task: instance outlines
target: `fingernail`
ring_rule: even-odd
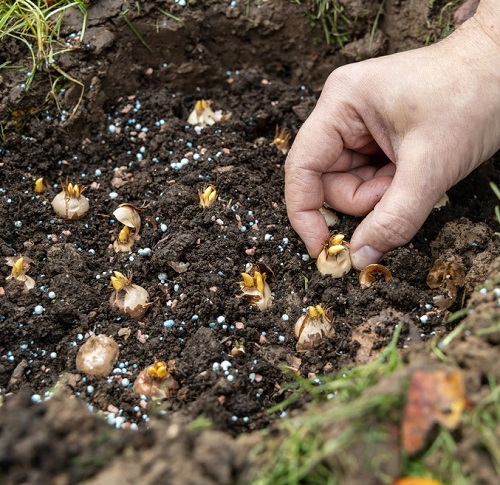
[[[361,270],[370,264],[377,263],[384,255],[383,253],[367,245],[362,247],[352,254],[351,255],[352,264],[356,269]]]

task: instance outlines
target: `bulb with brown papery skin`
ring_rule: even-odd
[[[62,218],[72,220],[79,219],[85,216],[89,210],[89,201],[83,194],[87,187],[77,185],[79,184],[65,183],[67,184],[62,184],[63,189],[60,193],[56,195],[52,201],[52,206],[57,215]]]
[[[128,314],[135,318],[141,318],[152,304],[148,293],[143,287],[132,283],[132,276],[126,276],[118,271],[114,271],[114,276],[111,276],[111,285],[114,290],[110,298],[110,305],[117,308],[122,314]]]
[[[23,283],[24,289],[26,292],[34,288],[35,284],[35,280],[26,274],[30,267],[31,259],[25,256],[15,256],[13,257],[7,257],[6,259],[7,265],[12,267],[11,274],[7,276],[6,280],[14,280]]]
[[[248,272],[241,274],[243,280],[239,283],[242,293],[236,296],[243,299],[248,303],[256,306],[259,310],[263,311],[269,308],[272,304],[272,298],[270,286],[267,281],[269,275],[273,276],[271,270],[263,263],[257,263],[252,266]]]
[[[309,306],[307,312],[298,319],[294,327],[294,334],[298,341],[296,349],[301,352],[317,349],[322,343],[324,339],[333,337],[335,333],[333,325],[333,315],[329,309],[320,305]]]
[[[175,360],[170,360],[166,362],[155,359],[154,363],[141,371],[137,378],[135,379],[133,389],[135,393],[149,397],[156,400],[171,397],[176,394],[177,390],[179,389],[179,385],[171,373],[175,370]]]
[[[88,375],[104,377],[110,374],[117,359],[119,354],[119,349],[118,345],[114,339],[102,334],[95,336],[91,336],[79,349],[76,359],[76,366],[79,371]]]
[[[384,266],[380,264],[370,264],[363,269],[359,274],[358,278],[361,288],[365,289],[371,286],[376,280],[375,274],[382,275],[386,282],[391,280],[392,276],[391,272]]]
[[[349,243],[343,239],[346,237],[342,234],[334,234],[329,237],[325,244],[316,261],[316,266],[322,275],[330,275],[335,278],[339,278],[350,271],[352,265],[349,250]]]
[[[220,110],[214,112],[211,107],[211,101],[205,100],[199,100],[195,102],[195,106],[193,110],[190,114],[187,121],[191,125],[206,126],[210,126],[220,121],[225,121],[231,117],[231,113],[227,113],[223,114]]]
[[[443,310],[449,308],[456,300],[458,292],[458,288],[465,285],[465,271],[461,260],[457,257],[449,257],[447,260],[437,259],[428,274],[427,279],[427,285],[432,289],[440,289],[443,293],[434,297],[434,303],[439,309]]]

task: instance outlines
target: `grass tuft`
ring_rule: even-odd
[[[125,22],[128,27],[136,37],[141,44],[151,53],[153,52],[152,48],[149,45],[145,40],[140,33],[135,27],[131,21],[128,17],[127,17],[126,12],[122,15]]]
[[[470,453],[479,453],[491,463],[494,472],[500,477],[500,387],[492,375],[488,377],[489,392],[463,414],[459,430],[452,431],[440,426],[429,447],[414,456],[410,456],[400,448],[395,429],[401,421],[407,394],[407,371],[396,347],[402,325],[398,325],[390,344],[374,362],[346,369],[316,385],[310,379],[296,378],[296,393],[270,411],[281,411],[305,394],[314,400],[307,411],[280,423],[277,431],[271,432],[264,448],[254,450],[255,455],[265,464],[251,485],[343,484],[346,476],[358,476],[361,484],[367,476],[376,477],[378,483],[393,483],[395,472],[402,476],[426,478],[456,485],[479,483],[479,477],[473,476],[464,461],[459,459],[459,453],[464,451],[463,435],[469,436],[472,447]],[[445,348],[461,335],[488,335],[500,332],[500,323],[496,319],[486,320],[478,329],[473,325],[472,314],[462,310],[449,318],[454,321],[467,316],[453,331],[433,348],[440,359],[456,365],[455,361],[444,354]],[[363,474],[355,475],[362,468]],[[490,283],[497,286],[499,280]]]
[[[270,414],[287,408],[306,394],[318,401],[335,398],[335,402],[348,402],[360,396],[365,389],[375,384],[382,377],[395,371],[400,366],[400,358],[397,348],[397,342],[403,326],[399,324],[395,329],[391,342],[373,362],[366,364],[344,369],[338,374],[322,378],[318,383],[307,378],[294,375],[295,381],[289,384],[288,389],[296,389],[293,394],[277,405],[269,409]]]
[[[453,30],[453,17],[456,9],[463,0],[453,0],[446,2],[441,8],[438,1],[434,0],[430,0],[429,5],[429,11],[433,19],[436,12],[437,16],[434,25],[433,31],[425,38],[425,45],[430,45],[448,36]]]
[[[29,0],[2,0],[0,4],[0,42],[11,39],[25,46],[28,52],[26,65],[11,65],[8,60],[1,65],[0,69],[18,69],[26,73],[25,89],[29,90],[37,74],[42,71],[50,78],[50,93],[54,98],[58,107],[58,94],[61,84],[68,82],[81,86],[81,94],[78,102],[73,111],[73,115],[82,100],[84,87],[82,83],[65,72],[57,63],[57,57],[66,52],[73,51],[74,47],[68,45],[61,36],[61,28],[65,12],[71,8],[77,8],[82,14],[83,20],[81,30],[81,39],[84,35],[86,20],[86,7],[83,0],[41,0],[37,1]]]
[[[313,27],[318,21],[322,27],[327,44],[335,44],[340,48],[352,40],[357,19],[348,16],[342,3],[338,0],[310,0],[306,2],[303,0],[293,0],[297,5],[305,5],[304,9],[306,17]]]
[[[403,407],[403,402],[400,394],[389,394],[383,393],[364,396],[363,392],[377,383],[383,377],[392,373],[400,367],[401,359],[396,345],[402,328],[401,324],[396,327],[390,343],[374,362],[342,370],[339,374],[324,377],[318,385],[309,379],[296,377],[294,394],[268,412],[283,411],[305,394],[309,395],[318,407],[310,409],[308,413],[285,420],[279,427],[286,435],[272,451],[273,458],[269,467],[264,469],[260,476],[253,481],[251,485],[260,485],[337,484],[341,483],[341,475],[336,475],[331,471],[335,466],[328,457],[341,456],[345,461],[342,466],[349,466],[349,457],[348,448],[360,434],[364,434],[365,442],[374,447],[388,440],[387,429],[376,425],[367,430],[367,423],[376,421],[375,416],[386,416]],[[342,426],[329,438],[325,438],[324,429],[331,423],[339,423],[349,421],[349,426]]]

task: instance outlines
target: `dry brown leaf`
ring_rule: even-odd
[[[377,281],[377,275],[381,279],[383,278],[386,282],[392,280],[392,275],[390,271],[384,266],[380,264],[371,264],[366,267],[360,272],[358,277],[361,288],[365,289],[370,287],[373,283]]]
[[[451,257],[446,260],[437,259],[428,274],[427,279],[427,285],[433,289],[439,288],[443,293],[434,297],[434,302],[438,308],[443,310],[448,308],[455,302],[457,295],[457,288],[465,285],[465,271],[461,262]]]
[[[435,424],[439,424],[449,429],[454,429],[460,423],[462,413],[467,403],[462,372],[458,370],[436,370],[430,371],[418,370],[412,374],[402,425],[402,447],[411,454],[418,452],[424,447],[427,434]]]

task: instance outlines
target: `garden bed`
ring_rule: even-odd
[[[290,2],[190,2],[185,8],[178,3],[140,2],[140,11],[132,3],[113,1],[90,2],[84,40],[78,40],[82,17],[76,10],[68,15],[62,31],[75,50],[58,57],[58,66],[69,78],[55,87],[41,71],[28,92],[22,88],[24,72],[2,70],[0,200],[3,228],[0,241],[2,259],[22,255],[32,260],[28,273],[36,282],[29,292],[17,281],[8,280],[12,267],[0,265],[0,396],[5,404],[0,411],[0,473],[8,483],[100,483],[122,474],[144,483],[160,483],[161,472],[172,476],[166,483],[232,483],[252,479],[252,464],[245,452],[261,439],[258,430],[274,430],[302,410],[311,398],[306,392],[289,407],[279,407],[294,392],[295,373],[319,385],[346,367],[373,361],[391,341],[396,327],[402,325],[398,345],[413,363],[413,353],[429,355],[429,342],[443,340],[460,320],[449,321],[449,316],[465,307],[473,290],[486,281],[498,252],[498,222],[493,211],[497,200],[488,183],[498,181],[498,170],[490,160],[448,192],[450,203],[434,211],[414,239],[382,260],[394,277],[362,290],[355,270],[340,279],[322,277],[287,220],[283,189],[285,155],[273,142],[278,125],[293,136],[313,108],[327,72],[345,62],[419,46],[440,36],[441,9],[429,9],[426,2],[386,2],[382,12],[379,2],[367,2],[343,45],[325,43],[322,28],[308,25],[303,6]],[[325,304],[333,311],[335,334],[314,351],[297,352],[293,325],[309,305]],[[92,377],[76,370],[76,353],[91,335],[111,335],[119,345],[119,356],[108,377]],[[465,283],[452,306],[442,311],[433,304],[438,291],[427,286],[427,273],[438,258],[456,258],[465,270]],[[152,304],[141,318],[121,314],[109,304],[113,271],[132,275],[133,282],[147,289]],[[155,361],[176,361],[173,373],[178,386],[173,396],[155,402],[133,391],[136,378]],[[266,263],[273,304],[265,312],[239,298],[241,274],[258,262]],[[55,215],[50,202],[67,182],[85,186],[90,208],[86,217],[69,221]],[[131,251],[115,252],[113,244],[123,227],[112,214],[123,203],[141,207],[142,228]],[[232,115],[226,120],[201,129],[186,123],[197,100],[211,100],[213,108]],[[470,399],[486,396],[488,370],[471,359],[467,365],[475,384]],[[494,465],[485,458],[467,464],[467,473],[492,484]],[[454,362],[481,352],[482,339],[464,339]],[[341,215],[335,231],[351,236],[360,219]],[[209,208],[200,207],[199,193],[211,184],[217,189],[217,200]],[[21,44],[7,40],[9,62],[21,61],[25,53]],[[34,192],[34,182],[43,176],[48,190]],[[45,99],[52,86],[60,107]],[[139,460],[125,463],[133,448]],[[395,467],[390,476],[395,479],[402,469]],[[343,483],[389,483],[363,480]],[[458,445],[471,446],[464,435]]]

